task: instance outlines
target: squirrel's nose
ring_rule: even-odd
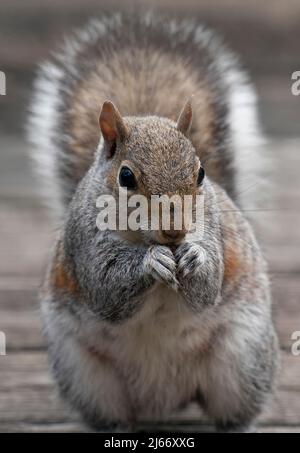
[[[163,230],[162,233],[163,238],[171,242],[177,242],[181,240],[185,237],[185,232],[181,230]]]

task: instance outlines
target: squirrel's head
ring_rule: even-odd
[[[188,230],[187,222],[183,208],[183,202],[187,199],[192,200],[192,211],[195,206],[195,195],[201,194],[204,172],[194,148],[188,137],[192,119],[192,107],[190,99],[184,106],[176,123],[168,119],[156,116],[134,117],[123,117],[111,101],[104,102],[100,115],[99,122],[103,140],[101,147],[100,159],[106,159],[105,185],[116,200],[120,200],[120,194],[127,192],[127,200],[134,195],[142,196],[149,204],[138,202],[139,210],[139,215],[146,214],[147,221],[143,220],[143,227],[133,233],[130,227],[129,237],[144,241],[157,242],[163,244],[177,244],[183,240]],[[162,221],[162,209],[153,200],[163,196],[170,201],[169,206],[169,226]],[[175,210],[177,216],[181,209],[182,215],[182,224],[179,228],[174,217]],[[159,226],[153,230],[153,222],[155,216]],[[127,215],[132,214],[132,208],[127,208]]]

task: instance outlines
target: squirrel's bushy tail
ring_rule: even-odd
[[[70,201],[78,183],[91,165],[100,137],[98,118],[102,102],[107,99],[112,99],[124,116],[154,114],[176,120],[184,100],[193,95],[193,120],[191,139],[209,176],[222,186],[240,206],[251,209],[254,205],[259,173],[263,167],[259,148],[262,144],[256,110],[256,96],[245,74],[240,69],[236,58],[213,33],[189,20],[180,21],[168,20],[148,14],[141,18],[117,14],[92,21],[85,30],[75,35],[55,58],[42,66],[36,81],[28,128],[33,157],[42,176],[47,198],[61,214]]]

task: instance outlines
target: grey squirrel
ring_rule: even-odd
[[[255,94],[236,58],[213,33],[189,20],[175,21],[153,16],[135,17],[117,14],[92,21],[85,30],[77,33],[51,61],[43,65],[36,82],[29,127],[34,156],[49,197],[60,216],[61,228],[54,248],[41,294],[42,312],[52,368],[61,393],[89,425],[99,430],[132,429],[141,419],[164,420],[174,411],[191,402],[198,402],[219,430],[248,430],[262,410],[273,390],[278,362],[278,344],[271,317],[271,302],[267,268],[251,227],[239,208],[248,207],[241,184],[246,177],[257,184],[261,159],[259,147],[261,136],[256,115]],[[163,230],[155,231],[100,231],[96,225],[97,210],[96,199],[103,194],[117,195],[118,188],[125,185],[133,193],[143,194],[147,198],[154,194],[204,194],[204,235],[200,241],[189,241],[188,231]]]

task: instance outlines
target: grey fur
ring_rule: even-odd
[[[47,146],[53,149],[50,172],[59,186],[59,206],[65,209],[63,226],[51,260],[42,295],[42,308],[52,368],[62,394],[71,405],[79,410],[86,422],[100,430],[108,430],[119,425],[128,430],[145,417],[162,420],[187,403],[197,400],[220,429],[247,430],[262,410],[274,387],[278,358],[278,344],[271,317],[271,301],[266,266],[251,228],[229,196],[236,193],[236,171],[230,143],[230,130],[238,125],[228,123],[229,87],[219,70],[225,67],[229,75],[233,59],[226,65],[221,54],[223,47],[201,28],[189,23],[163,25],[161,20],[145,19],[137,21],[119,17],[104,20],[81,34],[78,45],[69,44],[63,57],[56,62],[55,94],[58,98],[51,133],[45,129]],[[139,190],[147,196],[159,193],[203,193],[205,202],[204,236],[195,242],[187,238],[179,244],[164,243],[155,232],[124,233],[98,230],[96,199],[101,194],[117,194],[119,169],[127,161],[139,172]],[[109,159],[102,138],[98,147],[99,133],[91,127],[93,136],[86,142],[89,125],[81,121],[88,110],[89,91],[94,85],[84,85],[93,74],[97,84],[103,79],[101,98],[114,92],[123,99],[121,109],[129,135],[116,141],[115,154]],[[167,111],[184,102],[182,86],[185,82],[188,90],[196,84],[203,96],[198,102],[189,139],[178,130],[174,121],[180,111]],[[126,86],[120,87],[119,73],[111,71],[124,63],[121,56],[129,50],[136,56],[136,71],[140,70],[148,89],[143,93]],[[158,82],[153,68],[154,85],[148,88],[149,75],[143,73],[145,50],[149,60],[159,51],[158,67],[175,79],[172,96]],[[196,186],[198,158],[211,162],[207,177],[200,188]],[[200,106],[213,117],[215,128],[212,135],[204,116],[198,117]],[[188,46],[188,67],[194,69],[186,81],[184,64]],[[159,104],[159,111],[149,110],[153,97]],[[83,86],[83,111],[76,98]],[[204,135],[210,145],[209,153],[205,156]],[[180,69],[179,74],[174,74],[170,62]],[[200,59],[195,63],[191,56],[197,52]],[[129,81],[135,76],[129,67]],[[109,55],[108,74],[104,69]],[[90,121],[94,126],[94,106]]]

